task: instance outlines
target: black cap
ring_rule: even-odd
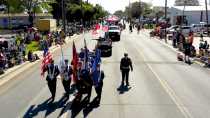
[[[128,56],[128,53],[124,53],[124,56]]]
[[[66,62],[68,62],[68,59],[63,60]]]

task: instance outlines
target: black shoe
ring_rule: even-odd
[[[50,103],[54,102],[55,98],[56,97],[52,97],[49,99],[51,99],[49,103]]]

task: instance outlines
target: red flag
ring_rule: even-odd
[[[44,50],[44,52],[43,56],[44,56],[42,61],[41,70],[41,75],[44,76],[44,69],[52,60],[52,56],[50,52],[49,53],[48,49]]]
[[[93,30],[92,35],[97,35],[100,29],[100,24],[96,24]]]
[[[102,27],[102,30],[105,32],[109,31],[108,30],[108,26],[106,25]]]
[[[95,29],[98,30],[100,29],[100,24],[96,24]]]
[[[76,47],[74,41],[73,42],[73,57],[72,61],[73,69],[73,82],[76,82],[77,78],[77,71],[78,59],[78,55],[76,49]]]

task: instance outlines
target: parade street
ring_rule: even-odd
[[[86,117],[91,118],[206,118],[210,117],[210,71],[195,63],[190,65],[177,61],[177,53],[156,39],[151,39],[148,33],[141,31],[138,35],[136,31],[130,34],[128,30],[123,30],[121,36],[121,41],[117,42],[113,42],[113,52],[111,57],[106,58],[102,58],[102,69],[105,73],[104,84],[100,106],[96,108],[75,110],[72,106],[71,108],[72,100],[71,94],[69,101],[64,101],[62,97],[63,97],[64,90],[60,80],[57,81],[57,87],[56,98],[53,104],[48,104],[48,100],[50,95],[45,79],[41,77],[40,73],[41,61],[12,79],[8,82],[0,87],[0,102],[1,108],[0,110],[1,118],[30,117],[34,117],[41,118],[45,117],[54,118],[60,117],[67,118],[74,116],[78,118]],[[118,88],[121,83],[120,61],[126,51],[133,62],[133,72],[130,72],[130,86],[126,89],[119,90]],[[83,38],[85,38],[89,49],[93,49],[95,45],[96,41],[92,40],[92,33],[87,33],[84,35],[80,35],[78,39],[75,40],[77,51],[79,51],[81,47],[84,47],[84,43]],[[72,59],[72,42],[63,47],[64,57],[70,60]],[[60,48],[52,54],[56,64],[59,64],[61,53]],[[92,89],[91,101],[96,96],[94,88]]]

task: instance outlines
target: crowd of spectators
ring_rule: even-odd
[[[32,42],[36,42],[39,50],[43,50],[52,46],[53,45],[61,44],[65,43],[65,34],[63,31],[47,32],[40,32],[35,28],[31,28],[26,31],[18,31],[15,35],[5,36],[0,36],[0,74],[3,74],[5,70],[12,67],[16,65],[22,64],[23,62],[28,61],[32,62],[40,58],[37,55],[32,52],[34,51],[27,48]]]

